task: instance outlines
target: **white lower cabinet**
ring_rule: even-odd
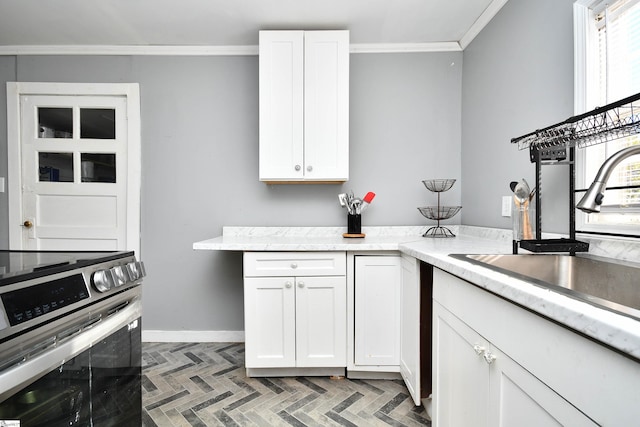
[[[354,359],[355,365],[362,366],[372,365],[379,366],[399,366],[400,350],[401,267],[400,256],[365,256],[355,256],[355,340]]]
[[[573,426],[595,426],[596,424],[547,386],[439,304],[434,302],[434,346],[436,350],[434,357],[435,388],[433,401],[434,405],[434,426],[503,426],[534,427],[560,425]]]
[[[420,277],[419,260],[396,252],[386,252],[377,254],[349,253],[348,258],[349,272],[347,277],[353,277],[353,287],[348,289],[348,306],[353,307],[352,320],[348,319],[350,334],[348,338],[350,359],[347,366],[349,378],[403,378],[415,404],[420,406]]]
[[[255,368],[327,368],[346,367],[346,282],[344,253],[316,253],[312,252],[290,253],[247,252],[244,256],[245,272],[244,284],[245,310],[245,363],[248,370]],[[298,273],[296,275],[279,275],[286,271]],[[278,371],[278,375],[287,375],[286,371]],[[291,375],[298,373],[292,370]]]
[[[555,426],[636,425],[640,416],[640,390],[640,364],[570,330],[498,297],[474,285],[448,273],[434,268],[433,385],[433,426]]]

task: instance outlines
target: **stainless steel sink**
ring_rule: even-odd
[[[451,254],[452,257],[471,262],[515,277],[606,309],[640,320],[640,267],[631,264],[579,256],[550,254],[520,255],[485,255]]]

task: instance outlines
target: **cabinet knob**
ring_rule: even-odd
[[[293,168],[297,171],[300,171],[301,170],[301,166],[299,165],[295,165],[295,168]]]
[[[307,171],[310,172],[314,169],[313,168],[312,166],[307,166]]]
[[[296,269],[298,267],[297,262],[296,264],[295,262],[291,264],[291,268],[294,269]]]
[[[289,281],[288,280],[285,284],[285,288],[290,288],[292,287],[292,283]]]
[[[473,349],[477,355],[481,355],[485,352],[485,348],[482,346],[478,344],[475,344],[473,347]]]
[[[483,357],[486,363],[490,365],[491,364],[496,360],[496,356],[493,353],[489,352],[485,352],[483,355]]]
[[[300,281],[298,283],[298,287],[300,288],[304,288],[305,284],[304,286],[304,282]]]

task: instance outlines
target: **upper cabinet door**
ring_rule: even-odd
[[[313,180],[327,180],[348,181],[349,150],[349,31],[305,31],[305,116],[305,178]]]
[[[273,183],[314,181],[319,182],[343,182],[348,180],[349,151],[348,147],[349,63],[349,31],[261,31],[259,52],[260,180]]]
[[[304,78],[304,31],[259,31],[259,134],[260,180],[273,180],[302,179],[304,175],[304,96],[303,92]]]

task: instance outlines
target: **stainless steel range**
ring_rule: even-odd
[[[136,260],[133,252],[70,252],[0,251],[0,421],[17,420],[20,426],[66,426],[81,425],[104,426],[141,426],[141,285],[145,272],[143,263]]]

